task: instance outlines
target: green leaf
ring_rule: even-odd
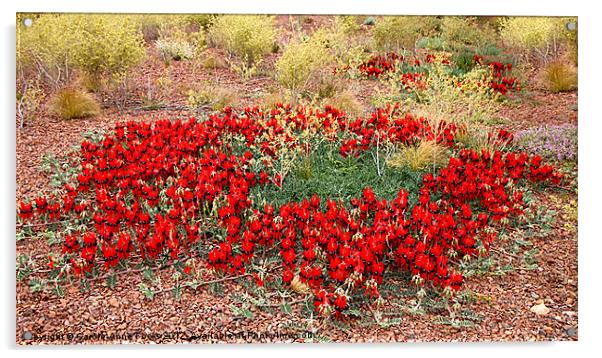
[[[361,312],[357,309],[348,309],[346,312],[348,315],[357,317],[361,317],[363,316]]]
[[[388,328],[392,326],[401,324],[401,318],[394,318],[390,319],[386,319],[384,320],[379,322],[379,325],[383,328]]]
[[[140,283],[139,286],[140,291],[144,294],[147,299],[152,300],[154,297],[154,291],[145,284],[144,283]]]
[[[57,296],[61,298],[65,297],[64,296],[64,291],[60,285],[56,285],[53,289],[53,293]]]
[[[246,308],[242,308],[241,311],[242,314],[245,318],[252,319],[254,318],[254,314],[248,309]]]
[[[29,282],[29,286],[32,292],[39,292],[43,290],[44,286],[44,282],[41,280],[37,278],[31,278]]]
[[[178,285],[172,289],[172,291],[173,295],[176,300],[179,300],[181,297],[181,287]]]
[[[107,277],[107,285],[110,289],[114,289],[117,283],[117,275],[115,274],[113,274]]]
[[[233,314],[237,316],[241,314],[241,309],[236,306],[232,304],[230,304],[229,307]]]
[[[292,308],[290,304],[288,303],[284,303],[280,306],[282,311],[282,312],[287,315],[291,315],[292,313]]]

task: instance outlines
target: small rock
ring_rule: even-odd
[[[545,305],[542,301],[541,303],[535,305],[530,308],[530,311],[540,316],[547,315],[550,311],[551,310],[547,307]]]
[[[573,317],[577,315],[578,314],[574,311],[563,311],[562,313],[567,316],[569,317]]]
[[[537,293],[533,292],[532,291],[531,296],[532,298],[537,299],[539,298],[539,295]]]
[[[118,301],[115,297],[111,297],[108,301],[108,302],[111,306],[116,308],[117,307],[119,306],[119,302]]]
[[[571,327],[567,329],[566,328],[565,332],[567,336],[572,337],[576,336],[577,332],[577,330],[575,328]]]

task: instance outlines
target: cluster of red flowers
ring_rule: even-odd
[[[510,91],[515,92],[521,92],[520,83],[516,77],[511,77],[510,73],[512,69],[512,64],[508,63],[504,64],[499,62],[492,62],[488,64],[493,78],[489,83],[490,87],[496,92],[505,95]]]
[[[398,66],[405,64],[407,68],[400,74],[400,79],[405,87],[415,84],[424,85],[425,73],[416,68],[422,66],[422,61],[416,57],[412,62],[403,56],[390,52],[383,54],[374,54],[366,61],[361,63],[357,68],[361,74],[369,78],[375,78],[386,74],[399,72]],[[436,58],[434,54],[426,54],[423,62],[429,64],[435,62]],[[448,57],[441,60],[443,64],[450,64]],[[348,70],[349,68],[344,69]]]
[[[412,144],[423,139],[432,140],[452,146],[457,128],[455,124],[451,123],[440,122],[436,139],[434,130],[429,124],[427,120],[421,117],[417,118],[410,114],[401,115],[399,106],[395,105],[382,109],[378,109],[367,118],[358,118],[353,121],[341,121],[339,125],[342,131],[348,131],[351,138],[343,140],[340,149],[340,154],[344,157],[351,155],[359,156],[360,151],[364,151],[371,147],[387,142],[395,144]]]
[[[492,89],[494,93],[499,93],[506,96],[509,92],[519,92],[521,89],[520,84],[517,78],[510,75],[512,68],[512,64],[508,63],[504,64],[500,62],[486,62],[483,56],[474,54],[473,61],[480,66],[486,64],[490,70],[491,79],[485,85]],[[358,69],[362,75],[369,77],[378,77],[385,74],[398,72],[396,65],[402,65],[406,59],[403,56],[392,53],[371,55],[370,59],[360,64]],[[407,90],[418,87],[424,89],[426,85],[426,73],[418,71],[411,71],[406,70],[399,74],[399,80],[403,88]],[[425,54],[424,61],[425,64],[433,64],[436,60],[436,56],[432,54]],[[417,57],[413,62],[407,64],[412,68],[420,67],[422,63]],[[448,57],[441,58],[441,63],[445,65],[450,65],[450,61]],[[460,80],[459,85],[464,84]]]
[[[437,138],[424,119],[397,115],[398,107],[376,111],[370,118],[348,121],[342,113],[333,108],[320,111],[280,106],[268,113],[248,108],[239,117],[228,108],[220,115],[212,115],[208,121],[158,121],[153,124],[138,122],[120,123],[98,143],[86,140],[82,143],[80,155],[82,170],[75,185],[66,185],[61,198],[38,197],[31,203],[19,202],[19,218],[26,222],[38,215],[54,220],[77,217],[89,226],[86,232],[72,232],[64,237],[63,253],[77,275],[88,274],[97,263],[109,269],[137,251],[142,258],[153,259],[165,254],[173,258],[189,255],[194,244],[208,247],[207,265],[217,270],[234,273],[243,272],[258,252],[276,248],[283,265],[283,282],[291,282],[295,276],[313,290],[317,311],[341,315],[349,306],[349,292],[359,290],[369,297],[379,297],[378,287],[386,270],[401,268],[437,287],[459,290],[463,276],[449,266],[452,255],[476,255],[479,247],[486,250],[494,238],[485,228],[513,215],[520,215],[524,205],[520,191],[510,189],[509,180],[557,181],[561,178],[552,167],[541,164],[541,158],[525,155],[464,151],[436,176],[425,174],[418,205],[408,208],[408,192],[403,188],[392,201],[377,198],[369,186],[347,204],[314,195],[308,200],[287,203],[277,208],[267,203],[261,210],[253,208],[250,190],[257,185],[282,184],[282,178],[276,178],[267,170],[251,171],[249,163],[258,155],[276,157],[280,149],[276,136],[292,147],[296,142],[281,124],[283,120],[299,131],[318,125],[331,141],[340,136],[353,136],[354,144],[342,139],[341,154],[345,155],[377,145],[380,140],[408,143],[425,137],[452,145],[456,128],[447,124]],[[243,138],[249,149],[237,155],[229,138],[235,135]],[[211,218],[222,232],[223,240],[207,236],[207,224]],[[498,133],[498,140],[511,140],[511,133]]]
[[[401,62],[404,60],[403,56],[393,53],[389,52],[384,54],[375,54],[370,57],[367,61],[361,63],[358,67],[359,72],[363,75],[370,77],[378,77],[386,73],[392,73],[396,71],[396,67],[395,66],[397,62]]]
[[[307,284],[314,292],[317,311],[333,310],[339,315],[347,306],[349,297],[342,298],[341,287],[348,293],[359,290],[369,297],[379,297],[378,286],[382,281],[385,269],[393,269],[388,263],[395,262],[398,267],[422,278],[425,283],[458,291],[462,283],[462,275],[450,268],[450,257],[479,254],[479,248],[486,252],[495,238],[493,231],[485,229],[513,216],[521,215],[524,208],[521,192],[508,187],[510,180],[528,179],[534,181],[548,180],[557,183],[561,176],[548,166],[542,166],[538,157],[529,158],[526,154],[509,153],[505,155],[498,151],[493,154],[464,150],[436,177],[430,174],[424,176],[418,204],[408,210],[408,192],[402,188],[393,201],[379,200],[370,187],[365,188],[360,198],[351,199],[349,208],[342,203],[327,199],[325,208],[321,210],[321,199],[315,195],[308,200],[284,204],[278,210],[268,205],[261,211],[256,210],[245,231],[239,236],[241,249],[247,255],[252,254],[254,248],[279,242],[280,254],[284,265],[283,282],[290,282],[297,271],[301,281]]]

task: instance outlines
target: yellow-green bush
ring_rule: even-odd
[[[339,82],[333,78],[331,73],[334,67],[340,68],[350,65],[352,69],[369,54],[359,38],[347,34],[341,20],[336,20],[333,26],[322,27],[309,36],[302,35],[299,39],[291,40],[275,65],[275,71],[278,82],[286,89],[292,92],[293,98],[301,91],[311,91],[315,93],[318,100],[323,98],[330,97],[344,89]]]
[[[274,25],[274,18],[270,16],[258,15],[226,15],[215,18],[208,30],[208,41],[216,47],[221,48],[245,62],[248,67],[258,63],[266,55],[271,52],[276,38],[276,31]]]
[[[69,76],[68,69],[75,66],[75,49],[72,44],[77,43],[79,34],[75,33],[71,27],[69,22],[59,15],[48,14],[39,16],[33,20],[32,26],[26,27],[20,20],[17,24],[16,43],[16,62],[18,72],[38,71],[49,82],[54,85],[58,85],[62,81],[66,80]]]
[[[128,69],[142,61],[146,53],[143,44],[143,38],[136,28],[134,23],[129,17],[120,15],[87,15],[79,15],[71,21],[79,21],[79,27],[73,31],[81,32],[83,38],[76,48],[76,60],[80,68],[90,74],[96,74],[108,76],[112,80],[118,79],[125,75]]]
[[[552,38],[557,28],[558,22],[556,18],[546,17],[511,17],[501,22],[501,36],[504,42],[508,45],[527,49],[536,48],[541,48],[546,46]]]
[[[442,18],[441,27],[441,38],[449,45],[453,47],[461,47],[465,45],[469,45],[476,46],[495,43],[495,33],[493,28],[478,23],[477,18],[469,17],[446,16]]]
[[[487,86],[478,86],[478,83],[487,83],[491,80],[489,68],[479,65],[458,78],[450,76],[449,67],[441,64],[442,59],[450,57],[448,53],[438,54],[436,60],[424,81],[424,85],[416,85],[405,89],[395,76],[391,79],[389,92],[378,92],[373,101],[376,105],[382,105],[384,101],[400,101],[404,103],[409,111],[425,118],[432,122],[433,127],[438,128],[439,122],[454,123],[460,126],[468,126],[474,123],[488,122],[498,114],[500,107],[499,99],[497,95],[492,96],[491,91]],[[460,80],[463,84],[460,87]]]
[[[186,21],[185,15],[167,14],[135,14],[130,16],[136,27],[142,34],[146,43],[151,43],[157,40],[160,36],[162,31],[167,28],[185,27]]]
[[[374,42],[376,47],[383,51],[397,51],[402,48],[410,49],[414,48],[417,40],[423,37],[431,36],[437,33],[440,25],[440,20],[433,16],[386,16],[376,22],[373,31]]]
[[[577,81],[578,81],[576,69],[571,65],[561,61],[557,61],[550,63],[543,68],[541,76],[544,84],[548,90],[555,93],[558,92],[562,92],[571,91],[577,88]]]
[[[549,57],[557,55],[560,49],[560,44],[570,36],[569,31],[565,26],[566,18],[546,17],[511,17],[501,21],[500,35],[505,44],[512,47],[523,51],[527,55],[535,55],[545,62]]]
[[[171,60],[187,60],[191,59],[204,50],[205,46],[205,37],[203,31],[195,32],[186,32],[180,28],[174,27],[176,28],[165,28],[161,31],[160,38],[155,42],[155,46],[159,55],[164,61],[168,62]]]
[[[72,88],[66,88],[58,91],[54,95],[50,100],[50,112],[59,116],[64,119],[72,119],[88,117],[98,115],[100,108],[93,96],[80,90]]]
[[[184,15],[185,17],[185,22],[189,24],[198,26],[199,30],[206,30],[211,24],[219,15],[213,14],[187,14],[189,15]]]
[[[301,90],[309,88],[319,80],[318,72],[331,71],[328,65],[332,63],[334,59],[327,49],[326,44],[319,38],[314,37],[305,41],[299,40],[295,40],[289,43],[276,64],[276,76],[278,81],[283,87],[296,93]]]
[[[140,62],[145,57],[145,52],[142,35],[138,30],[135,23],[129,16],[117,15],[69,14],[45,14],[38,17],[29,28],[20,26],[17,35],[17,64],[22,69],[33,69],[41,73],[54,85],[58,85],[67,81],[71,78],[74,69],[78,69],[98,79],[102,76],[106,76],[111,82],[122,78],[130,67]]]
[[[360,26],[363,20],[358,16],[345,15],[343,16],[335,16],[335,26],[341,29],[342,32],[349,35],[352,35],[356,33],[360,30]]]

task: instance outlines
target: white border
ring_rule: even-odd
[[[20,349],[15,352],[14,239],[15,156],[14,99],[14,30],[15,12],[139,12],[178,13],[186,12],[221,13],[345,14],[416,14],[451,15],[502,15],[579,16],[579,107],[579,194],[579,342],[534,344],[514,343],[448,344],[333,345],[307,345],[300,347],[265,345],[216,347],[200,346],[191,347],[175,346],[178,355],[221,354],[227,353],[287,355],[293,354],[301,356],[320,354],[343,356],[360,356],[373,355],[373,349],[377,349],[376,354],[410,355],[417,358],[426,355],[471,357],[498,356],[587,356],[596,354],[600,347],[598,333],[602,331],[599,311],[602,307],[599,285],[601,278],[596,270],[600,260],[600,232],[596,224],[600,219],[600,161],[599,156],[601,112],[600,99],[600,67],[602,58],[600,54],[600,13],[586,0],[561,1],[557,0],[539,1],[504,0],[498,1],[445,0],[397,1],[391,0],[337,1],[315,0],[290,1],[278,0],[220,0],[216,1],[158,0],[135,1],[107,0],[89,2],[12,0],[4,3],[2,14],[2,37],[4,54],[1,58],[4,83],[0,97],[6,116],[2,119],[3,135],[0,167],[4,171],[1,201],[2,205],[3,252],[2,276],[6,278],[5,294],[1,297],[4,321],[2,328],[3,347],[24,356],[54,353],[70,356],[80,356],[83,352],[73,347],[49,349]],[[175,347],[157,347],[138,347],[146,351],[138,353],[163,355]],[[114,348],[100,347],[85,353],[103,357],[113,353]],[[127,354],[131,347],[117,347],[117,351]]]

